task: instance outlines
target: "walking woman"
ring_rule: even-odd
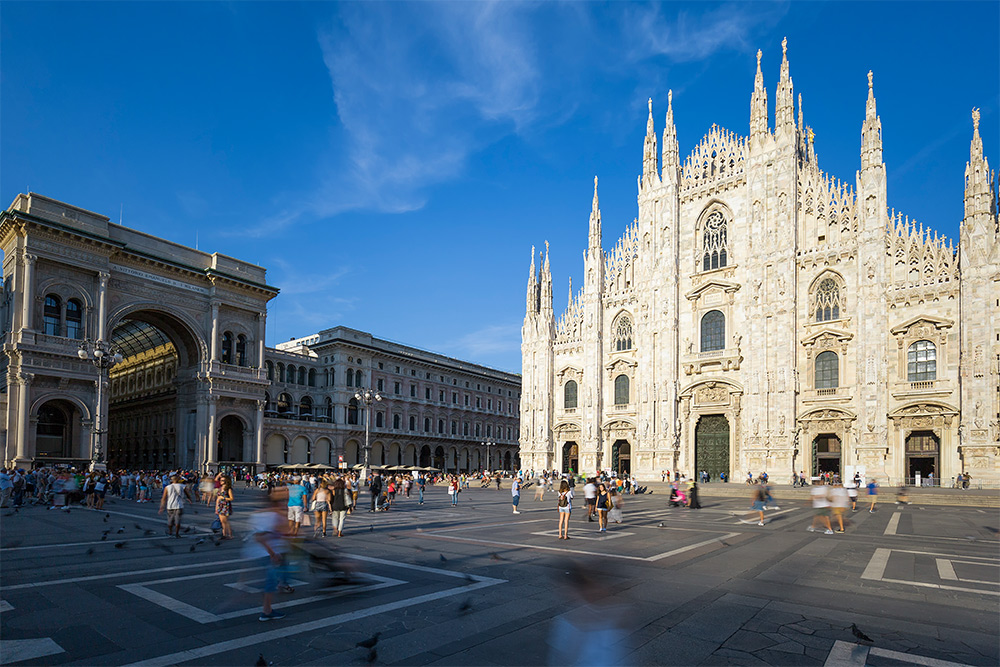
[[[559,513],[559,539],[569,539],[568,532],[572,506],[573,493],[567,480],[563,480],[560,486],[557,504]]]
[[[457,506],[458,502],[458,496],[460,492],[460,486],[457,477],[453,475],[450,480],[449,487],[449,494],[451,494],[452,502],[452,506]]]
[[[312,495],[311,500],[311,504],[315,513],[316,520],[313,533],[314,537],[320,532],[324,538],[327,536],[327,517],[330,510],[331,493],[325,480],[320,480]]]
[[[330,506],[332,511],[332,522],[338,538],[342,536],[342,532],[345,519],[352,504],[352,497],[343,478],[339,478],[334,481],[331,493],[332,497]]]
[[[608,512],[612,506],[611,497],[606,484],[602,482],[599,486],[597,500],[597,510],[599,526],[599,532],[607,532],[607,522]]]
[[[232,503],[234,499],[230,478],[224,477],[221,483],[222,485],[216,499],[216,504],[215,511],[221,525],[222,533],[222,539],[228,540],[233,538],[231,525],[229,519],[232,513]]]

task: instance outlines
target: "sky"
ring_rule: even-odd
[[[659,136],[671,90],[682,157],[690,153],[713,123],[746,136],[757,51],[761,48],[772,123],[783,36],[787,38],[791,73],[822,169],[851,184],[858,166],[869,68],[873,71],[887,167],[889,206],[957,240],[973,107],[982,109],[981,130],[987,157],[1000,164],[1000,2],[813,2],[667,3],[483,2],[385,3],[5,2],[0,3],[0,198],[5,206],[29,190],[100,213],[146,233],[260,264],[281,294],[269,304],[268,346],[338,325],[517,373],[530,249],[549,240],[557,315],[566,307],[568,279],[581,285],[594,175],[599,176],[605,249],[610,249],[636,213],[636,178],[640,173],[649,97]]]

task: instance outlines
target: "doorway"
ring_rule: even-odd
[[[562,454],[562,473],[567,474],[575,474],[579,472],[579,449],[578,444],[574,441],[569,441],[564,444]]]
[[[831,473],[839,476],[841,472],[841,458],[842,450],[840,438],[833,434],[820,434],[813,441],[813,454],[812,458],[813,464],[812,476],[818,476],[825,473]]]
[[[940,482],[938,467],[940,452],[940,440],[933,431],[915,431],[908,435],[905,441],[907,477],[912,480],[919,474],[922,486],[928,480],[936,480],[936,484]]]
[[[699,473],[704,470],[709,474],[711,479],[718,479],[720,473],[730,474],[730,428],[728,420],[725,415],[704,415],[699,419],[695,433],[695,469],[692,474]]]
[[[617,471],[620,476],[626,476],[631,474],[630,459],[630,443],[626,440],[616,440],[612,447],[612,464],[613,470]]]

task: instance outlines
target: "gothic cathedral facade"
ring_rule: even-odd
[[[1000,482],[1000,382],[1000,234],[994,177],[983,154],[978,111],[973,110],[973,136],[965,176],[965,207],[958,245],[888,209],[881,134],[871,72],[856,183],[845,183],[819,169],[810,128],[804,125],[800,95],[797,118],[787,55],[783,55],[771,130],[759,54],[747,138],[715,126],[681,163],[670,95],[659,156],[651,100],[638,193],[638,215],[610,252],[604,252],[596,178],[582,290],[571,292],[566,312],[555,316],[547,243],[537,271],[533,248],[522,341],[521,461],[525,468],[591,472],[602,468],[633,472],[639,479],[658,479],[662,471],[725,473],[735,480],[764,471],[784,484],[794,472],[852,474],[856,470],[887,485],[917,478],[947,485],[957,475],[969,472],[974,482]]]

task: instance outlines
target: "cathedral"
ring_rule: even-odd
[[[909,482],[950,485],[958,474],[970,473],[974,485],[1000,483],[1000,244],[995,183],[981,144],[978,110],[974,110],[970,156],[965,169],[964,215],[957,244],[889,208],[880,122],[871,71],[861,133],[860,165],[852,184],[820,170],[800,96],[796,107],[785,42],[771,128],[759,50],[747,137],[714,125],[687,158],[680,157],[670,93],[662,139],[656,135],[650,100],[636,217],[609,252],[604,252],[596,177],[582,285],[559,316],[554,311],[548,244],[537,265],[533,248],[522,337],[521,461],[525,468],[586,472],[609,470],[634,473],[640,480],[660,479],[661,471],[723,473],[736,480],[763,472],[783,484],[795,473],[853,475],[856,471],[885,485]]]

